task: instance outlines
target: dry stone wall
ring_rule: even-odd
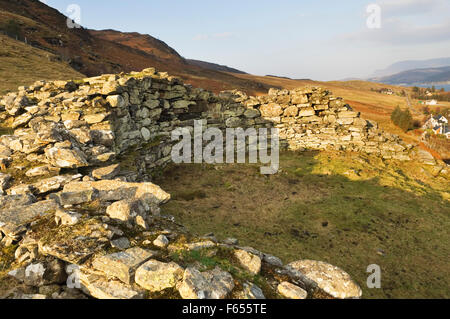
[[[343,150],[362,152],[379,155],[386,159],[409,160],[408,151],[413,147],[402,142],[398,136],[386,133],[378,127],[376,122],[364,120],[360,117],[360,113],[356,112],[340,98],[332,96],[330,92],[321,88],[300,88],[292,91],[271,89],[267,95],[256,97],[248,97],[240,92],[235,92],[235,100],[244,106],[244,115],[252,119],[242,122],[235,118],[227,119],[228,123],[239,125],[258,124],[262,121],[269,121],[272,126],[279,129],[280,140],[284,142],[285,147],[291,150],[322,150],[326,149]]]
[[[374,122],[364,120],[341,99],[333,97],[329,92],[320,88],[304,88],[291,91],[270,89],[268,96],[250,97],[239,91],[223,92],[217,96],[207,91],[185,85],[179,80],[151,68],[140,72],[117,75],[105,75],[76,82],[57,81],[53,82],[38,82],[29,87],[21,87],[18,93],[11,93],[0,99],[0,105],[5,109],[0,115],[0,119],[14,130],[14,134],[0,137],[0,142],[6,149],[20,153],[30,162],[38,162],[49,166],[49,170],[58,169],[101,166],[105,163],[112,162],[132,153],[136,160],[131,166],[136,166],[141,173],[170,162],[171,133],[175,128],[186,127],[192,128],[194,120],[203,120],[206,127],[232,128],[237,127],[248,128],[279,127],[281,144],[292,150],[321,149],[351,150],[378,154],[387,159],[393,158],[407,161],[409,148],[396,136],[384,133]],[[0,158],[5,165],[8,161],[8,151],[4,151],[6,155]]]

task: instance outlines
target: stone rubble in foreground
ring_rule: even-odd
[[[319,261],[299,260],[285,266],[280,259],[248,247],[240,247],[237,240],[231,238],[221,242],[212,237],[198,238],[176,223],[172,217],[161,215],[160,206],[170,200],[170,195],[151,182],[151,171],[170,162],[170,132],[176,127],[192,127],[194,119],[202,119],[210,125],[222,129],[229,127],[278,127],[289,148],[295,150],[306,148],[350,150],[377,154],[387,159],[409,160],[414,150],[396,137],[379,130],[376,124],[363,119],[347,105],[320,88],[308,88],[291,91],[271,90],[267,96],[249,97],[239,92],[224,92],[218,96],[206,91],[185,85],[179,80],[150,68],[141,72],[95,77],[76,82],[70,81],[40,82],[0,98],[0,120],[11,128],[11,135],[0,135],[0,247],[15,247],[15,258],[8,275],[18,283],[9,291],[0,293],[2,298],[43,299],[94,298],[107,299],[165,298],[212,299],[236,298],[247,299],[280,298],[300,299],[321,297],[336,298],[361,298],[361,288],[341,269]]]

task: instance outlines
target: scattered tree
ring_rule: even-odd
[[[399,127],[405,132],[409,130],[414,128],[414,122],[411,114],[409,109],[403,110],[398,106],[397,106],[391,115],[391,119],[394,124]]]

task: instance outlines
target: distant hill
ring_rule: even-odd
[[[284,76],[270,75],[266,75],[266,77],[271,77],[283,79],[293,80],[292,78]]]
[[[405,71],[412,70],[427,68],[437,68],[441,67],[450,66],[450,57],[442,58],[424,60],[415,60],[403,61],[395,63],[388,67],[382,70],[375,71],[370,77],[370,79],[378,80],[380,78],[400,73]]]
[[[185,60],[191,65],[192,65],[208,69],[217,71],[233,73],[240,74],[247,74],[246,72],[223,65],[216,64],[214,63],[196,60],[190,59]]]
[[[376,82],[380,82],[390,84],[401,84],[408,85],[433,83],[446,82],[450,81],[450,65],[445,67],[433,68],[424,68],[405,71],[400,73],[384,77],[378,78]]]

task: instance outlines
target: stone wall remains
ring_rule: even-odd
[[[183,84],[180,80],[152,68],[129,74],[107,75],[76,81],[38,82],[31,86],[19,88],[18,92],[8,94],[0,100],[0,108],[5,109],[0,114],[0,121],[14,130],[14,134],[0,137],[0,143],[5,149],[0,158],[1,163],[7,165],[11,152],[17,152],[28,161],[47,165],[52,169],[80,168],[101,166],[107,163],[128,160],[139,176],[154,168],[162,166],[171,161],[170,154],[172,145],[171,130],[182,127],[192,128],[194,120],[204,120],[205,127],[232,128],[238,127],[247,128],[279,128],[281,144],[291,150],[317,150],[328,149],[358,151],[377,154],[386,159],[410,160],[408,153],[411,147],[402,142],[397,136],[383,132],[375,122],[365,120],[340,98],[333,97],[330,92],[319,88],[303,88],[290,91],[271,89],[268,95],[252,97],[238,91],[230,91],[215,95],[210,92]]]

